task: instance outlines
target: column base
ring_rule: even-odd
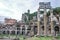
[[[38,34],[37,33],[36,37],[40,37],[42,35]]]

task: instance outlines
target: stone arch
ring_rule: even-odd
[[[37,26],[34,26],[34,33],[36,36],[37,32]]]
[[[48,29],[47,32],[48,36],[52,35],[51,34],[51,26],[50,25],[46,28]]]
[[[17,35],[20,34],[20,31],[17,31]]]
[[[59,31],[59,26],[55,26],[54,29],[55,31]]]
[[[44,32],[44,25],[41,27]]]
[[[22,26],[22,35],[26,34],[25,33],[25,26]]]
[[[44,25],[42,25],[41,28],[41,34],[43,37],[44,33]]]
[[[56,36],[59,32],[59,26],[55,26],[54,28],[55,34]]]
[[[11,34],[15,34],[15,31],[13,30],[12,29]]]
[[[9,34],[9,31],[7,31],[7,34]]]
[[[3,31],[3,34],[6,34],[6,31]]]

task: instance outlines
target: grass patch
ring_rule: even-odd
[[[33,37],[31,38],[27,38],[26,40],[30,39],[31,40],[52,40],[52,37]]]
[[[14,36],[16,38],[17,37],[21,40],[52,40],[54,38],[50,36],[44,37],[28,37],[26,38],[26,36],[18,35],[9,35],[7,34],[3,35],[5,34],[0,34],[0,38],[6,36],[4,37],[9,37],[9,36],[13,38]],[[55,38],[59,39],[57,40],[60,40],[60,36],[59,36]],[[26,39],[23,38],[25,37]]]

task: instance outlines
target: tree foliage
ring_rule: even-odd
[[[53,13],[55,14],[59,14],[60,12],[60,7],[57,7],[53,9]]]
[[[55,15],[60,13],[60,7],[55,7],[57,8],[53,8],[53,14]],[[48,11],[47,14],[48,17],[50,15],[50,11]]]

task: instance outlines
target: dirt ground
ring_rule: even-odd
[[[13,39],[5,38],[4,39],[0,39],[1,40],[11,40]]]

